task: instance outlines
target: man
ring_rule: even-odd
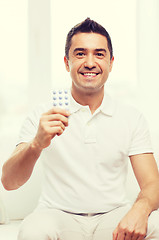
[[[153,155],[146,123],[142,115],[132,107],[124,106],[112,100],[104,91],[104,85],[112,69],[114,59],[111,40],[106,30],[99,24],[87,18],[84,22],[77,25],[70,31],[67,37],[64,59],[67,71],[71,73],[72,83],[69,112],[59,108],[43,105],[27,118],[21,131],[19,143],[9,160],[3,165],[2,183],[7,190],[17,189],[28,180],[39,157],[43,151],[44,182],[42,193],[36,210],[24,220],[19,233],[18,240],[82,240],[86,239],[101,240],[126,240],[159,239],[159,216],[156,210],[159,206],[159,173]],[[126,178],[126,173],[128,158],[129,157],[136,177],[141,190],[135,203],[131,206],[126,198],[124,185]]]

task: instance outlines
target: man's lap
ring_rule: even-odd
[[[28,216],[23,222],[21,226],[18,240],[75,240],[73,239],[80,240],[91,240],[89,239],[98,240],[112,240],[112,233],[122,218],[128,211],[130,208],[129,204],[128,206],[123,206],[115,209],[107,213],[94,215],[95,216],[83,216],[76,214],[67,213],[60,210],[53,209],[49,209],[37,210]],[[148,235],[147,240],[151,239],[150,235],[154,234],[154,231],[157,226],[156,222],[159,222],[159,212],[155,211],[149,216]],[[152,239],[159,239],[159,231],[156,237]]]

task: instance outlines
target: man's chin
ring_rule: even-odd
[[[92,94],[95,93],[100,92],[103,87],[104,86],[99,86],[95,85],[91,84],[93,85],[90,84],[86,84],[88,85],[81,86],[81,88],[80,89],[84,92],[88,94]]]

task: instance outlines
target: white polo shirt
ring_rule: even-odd
[[[71,114],[69,118],[69,125],[61,136],[56,136],[52,141],[49,147],[43,150],[42,158],[44,173],[44,179],[42,191],[39,203],[39,207],[54,208],[76,213],[92,213],[107,212],[128,202],[125,192],[125,186],[127,170],[128,156],[137,154],[153,152],[152,150],[149,133],[145,119],[135,108],[126,106],[114,101],[106,93],[102,103],[93,115],[92,115],[88,106],[83,106],[77,103],[71,96],[70,103],[70,110]],[[52,106],[52,104],[39,106],[25,121],[20,134],[19,142],[27,142],[32,140],[37,132],[39,121],[41,114],[48,111]]]

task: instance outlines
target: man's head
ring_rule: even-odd
[[[73,36],[76,34],[81,33],[97,33],[102,35],[106,37],[109,51],[110,51],[110,56],[111,60],[113,56],[113,51],[111,39],[108,33],[105,28],[101,26],[101,25],[94,21],[89,18],[87,18],[87,19],[73,27],[69,32],[66,39],[65,50],[65,55],[69,60],[69,52],[71,45]]]
[[[66,44],[66,53],[64,58],[66,69],[69,72],[72,79],[72,91],[77,92],[82,94],[87,93],[88,94],[103,92],[105,83],[112,69],[113,62],[114,60],[111,42],[109,35],[105,29],[100,25],[90,19],[86,19],[85,21],[79,24],[72,29],[68,34]]]

